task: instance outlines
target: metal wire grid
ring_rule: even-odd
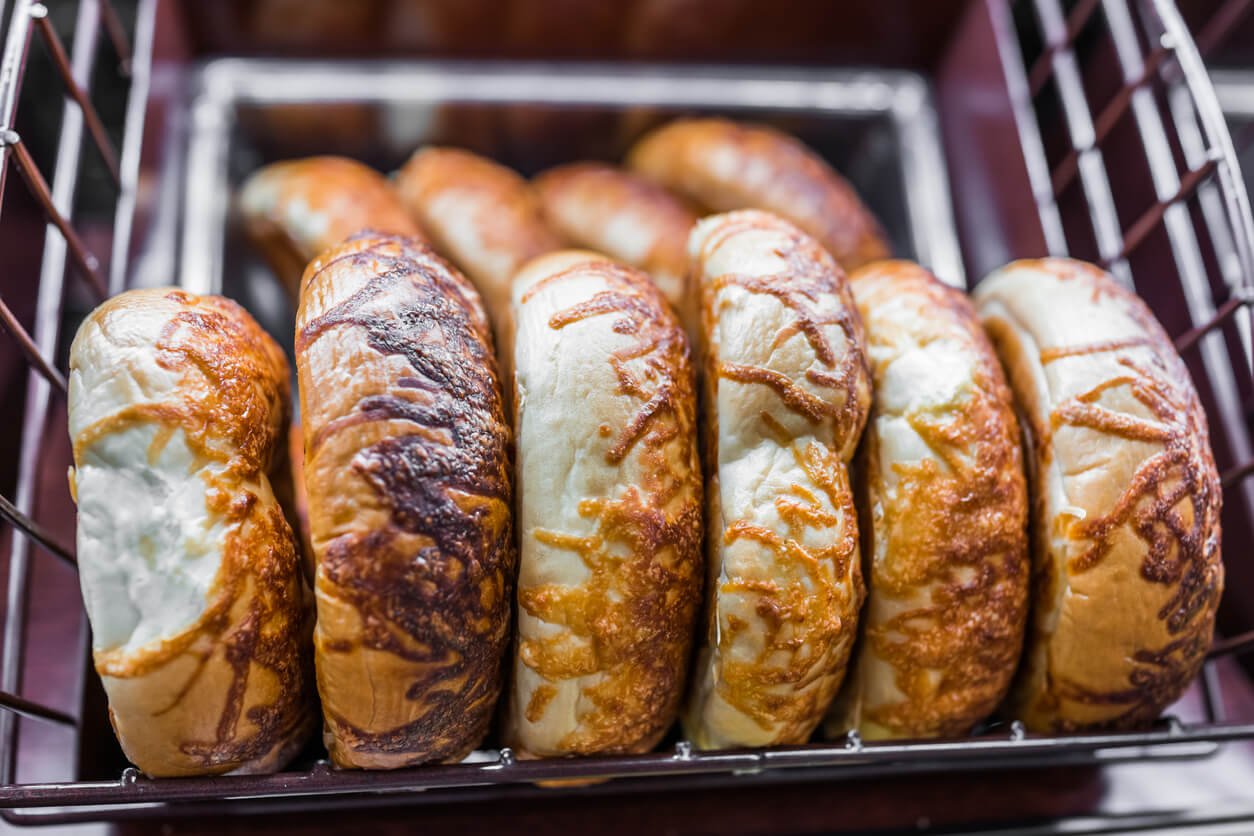
[[[154,781],[128,769],[119,780],[15,785],[15,714],[75,727],[79,719],[20,697],[20,674],[25,635],[31,544],[72,565],[73,551],[30,517],[42,435],[53,392],[65,394],[65,377],[48,359],[57,341],[67,255],[77,276],[101,296],[123,289],[157,0],[141,0],[133,61],[110,0],[81,0],[73,55],[67,55],[39,2],[16,0],[0,68],[0,192],[12,161],[60,235],[46,236],[34,330],[27,333],[0,299],[0,321],[31,364],[16,500],[0,497],[0,516],[13,527],[0,676],[0,803],[7,807],[77,807],[54,817],[6,814],[12,821],[70,821],[103,817],[99,805],[122,805],[157,814],[165,802],[190,803],[265,798],[266,809],[275,809],[274,796],[296,797],[306,810],[312,797],[348,796],[330,804],[396,803],[396,794],[423,790],[422,800],[504,793],[504,785],[577,778],[742,775],[779,779],[778,770],[805,768],[810,776],[845,777],[956,769],[1204,756],[1224,741],[1254,738],[1254,722],[1225,723],[1214,659],[1254,648],[1254,631],[1217,642],[1201,677],[1207,722],[1187,725],[1168,719],[1146,733],[1029,737],[1016,722],[968,740],[864,745],[854,733],[841,743],[748,751],[701,753],[682,741],[673,752],[564,761],[517,761],[507,748],[486,761],[382,773],[336,772],[322,761],[305,773]],[[1254,510],[1249,430],[1236,394],[1237,375],[1251,375],[1250,304],[1254,299],[1254,225],[1222,117],[1195,46],[1170,0],[1081,0],[1066,12],[1058,0],[1029,0],[1045,49],[1029,68],[1020,60],[1003,60],[1042,229],[1052,255],[1070,250],[1057,200],[1078,177],[1102,263],[1122,280],[1131,282],[1130,255],[1161,225],[1169,237],[1193,326],[1175,341],[1182,352],[1199,351],[1220,413],[1211,417],[1241,461],[1222,475],[1229,497]],[[50,188],[13,128],[22,72],[36,30],[57,66],[67,93],[54,181]],[[108,280],[69,222],[84,128],[111,173],[119,196]],[[1156,200],[1131,225],[1121,228],[1100,146],[1129,108],[1149,157]],[[91,101],[87,78],[103,29],[132,79],[122,151],[115,154]],[[1088,106],[1074,44],[1100,7],[1124,77],[1118,92],[1095,116]],[[1071,148],[1052,169],[1047,161],[1032,102],[1049,81],[1057,85]],[[1222,274],[1226,299],[1214,297],[1188,203],[1196,198]],[[1018,48],[1008,0],[985,0],[1006,52]],[[1250,0],[1230,0],[1202,35],[1213,44],[1250,4]],[[1231,325],[1241,334],[1238,352],[1213,332]],[[1173,128],[1187,168],[1178,172],[1168,133]],[[1153,94],[1157,86],[1166,91],[1170,120],[1165,120]],[[1141,51],[1136,21],[1150,34],[1151,49]]]
[[[1046,45],[1027,72],[1027,94],[1021,98],[1016,116],[1042,227],[1051,255],[1068,255],[1070,248],[1058,208],[1061,195],[1078,176],[1101,264],[1132,287],[1129,257],[1161,226],[1166,232],[1192,327],[1175,338],[1176,347],[1184,356],[1197,352],[1214,400],[1210,423],[1212,434],[1221,436],[1235,463],[1220,475],[1227,499],[1254,515],[1254,448],[1237,380],[1249,381],[1254,364],[1251,342],[1251,305],[1254,301],[1254,222],[1225,120],[1197,49],[1171,0],[1142,0],[1136,5],[1151,49],[1142,53],[1132,9],[1127,0],[1080,0],[1066,14],[1059,0],[1031,0]],[[1155,198],[1125,229],[1120,224],[1101,144],[1129,111],[1145,151]],[[1101,9],[1124,78],[1116,94],[1093,116],[1073,46]],[[1055,84],[1070,142],[1068,153],[1050,170],[1032,103],[1049,82]],[[1212,48],[1252,5],[1250,0],[1228,0],[1203,31]],[[1216,642],[1210,659],[1254,649],[1254,630]],[[1213,249],[1224,294],[1216,299],[1202,248],[1203,237]],[[1151,85],[1157,79],[1162,81],[1169,118],[1164,118]],[[1237,333],[1237,350],[1217,332],[1230,323]],[[1195,225],[1188,205],[1195,199],[1206,223]],[[1178,172],[1171,137],[1177,140],[1186,170]],[[1208,717],[1216,717],[1218,695],[1208,693]],[[1215,680],[1209,662],[1203,684]]]
[[[59,336],[67,254],[74,264],[73,275],[101,299],[122,287],[139,162],[143,101],[146,97],[152,34],[153,8],[140,9],[136,48],[144,60],[133,64],[126,33],[110,0],[80,0],[72,56],[48,21],[48,8],[32,0],[15,0],[0,63],[0,201],[9,169],[15,167],[58,234],[45,235],[33,333],[27,331],[0,298],[0,322],[30,363],[16,499],[0,498],[0,517],[14,527],[9,556],[9,578],[0,663],[0,705],[11,710],[0,713],[0,783],[11,783],[15,770],[14,713],[64,725],[77,725],[77,719],[19,696],[28,600],[29,563],[32,543],[40,545],[46,553],[73,566],[73,550],[31,518],[43,434],[53,393],[66,394],[66,379],[50,360]],[[51,187],[14,128],[23,75],[36,31],[56,67],[66,94],[53,181]],[[110,279],[103,278],[99,261],[87,248],[70,221],[85,127],[117,190],[118,204]],[[90,96],[90,74],[102,37],[108,37],[120,59],[119,72],[130,76],[131,88],[122,153],[118,156]]]

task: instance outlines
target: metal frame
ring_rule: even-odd
[[[333,67],[314,61],[221,58],[201,68],[189,107],[193,126],[188,154],[179,284],[196,293],[217,293],[223,288],[222,263],[229,199],[228,158],[237,109],[247,105],[350,102],[382,105],[489,104],[594,105],[621,109],[639,105],[674,108],[727,108],[759,113],[800,111],[822,115],[891,119],[902,146],[900,160],[902,182],[910,184],[909,225],[916,256],[939,276],[959,287],[966,287],[930,90],[924,78],[905,71],[799,70],[669,67],[627,68],[598,65],[551,67],[532,63],[359,61],[337,61]]]
[[[676,777],[751,780],[823,780],[933,771],[1207,757],[1226,741],[1254,739],[1254,720],[1226,721],[1213,660],[1254,649],[1254,631],[1216,642],[1200,681],[1207,721],[1188,725],[1167,719],[1149,731],[1046,737],[1026,735],[1016,722],[965,740],[865,744],[853,733],[842,743],[751,751],[697,752],[681,741],[672,752],[572,760],[517,760],[511,751],[479,753],[467,763],[375,773],[339,772],[322,761],[306,772],[174,780],[148,779],[129,768],[118,780],[15,785],[15,715],[75,727],[78,718],[20,697],[32,544],[72,565],[73,551],[31,516],[41,437],[56,392],[65,392],[65,376],[49,359],[57,342],[67,258],[77,277],[101,295],[124,287],[157,0],[141,0],[133,59],[109,0],[81,0],[73,55],[67,55],[36,1],[15,0],[0,69],[0,196],[10,162],[17,167],[48,216],[35,326],[28,334],[0,299],[0,321],[31,364],[16,500],[0,499],[0,517],[13,527],[0,674],[0,745],[0,804],[7,808],[62,808],[41,813],[5,809],[9,821],[46,823],[161,814],[205,809],[232,812],[485,798],[531,791],[537,781],[616,778],[616,792]],[[1193,44],[1170,0],[1082,0],[1066,15],[1059,0],[1028,0],[1047,47],[1031,67],[1025,67],[1005,0],[976,0],[986,4],[997,27],[1004,69],[1046,244],[1055,255],[1068,252],[1057,196],[1078,177],[1101,256],[1114,274],[1131,283],[1129,256],[1160,224],[1168,234],[1193,325],[1176,339],[1180,351],[1197,351],[1220,406],[1212,419],[1242,460],[1225,474],[1225,488],[1254,510],[1254,463],[1247,424],[1235,399],[1236,374],[1250,374],[1250,305],[1254,298],[1254,224],[1218,102]],[[605,102],[609,86],[625,104],[710,104],[739,82],[736,106],[819,108],[852,102],[911,124],[908,140],[924,150],[936,132],[924,117],[927,87],[905,73],[900,87],[857,83],[856,74],[838,73],[844,81],[817,97],[792,74],[691,73],[679,87],[646,70],[584,75],[537,93],[536,76],[517,66],[505,74],[479,65],[458,75],[457,99]],[[56,64],[68,92],[56,170],[50,187],[12,129],[23,68],[36,30]],[[240,100],[304,96],[284,74],[298,65],[274,62],[267,86],[242,88],[235,81],[248,62],[222,60],[207,70],[192,116],[204,138],[190,149],[189,172],[223,173],[231,107]],[[70,223],[84,129],[120,188],[108,282]],[[1150,159],[1156,200],[1126,229],[1120,226],[1101,147],[1115,123],[1130,109]],[[218,288],[226,202],[219,176],[184,205],[183,282],[197,291]],[[133,80],[121,153],[112,148],[91,102],[88,73],[101,36],[110,37]],[[1074,45],[1100,8],[1124,78],[1120,92],[1095,116],[1088,107]],[[940,210],[910,215],[921,256],[950,276],[962,276],[947,210],[947,184],[907,178]],[[1052,79],[1060,96],[1071,150],[1050,170],[1032,104]],[[404,84],[400,95],[421,100],[439,80],[418,65],[370,64],[355,71],[376,73],[370,97]],[[319,82],[317,99],[361,100],[360,76],[340,73]],[[1229,298],[1213,299],[1197,235],[1205,233],[1218,254]],[[1219,332],[1236,321],[1244,349],[1232,356]],[[1174,131],[1188,168],[1177,172],[1167,132]],[[1205,230],[1195,225],[1186,206],[1195,199],[1203,209]],[[1153,48],[1142,54],[1135,28],[1147,28]],[[1170,104],[1165,118],[1152,95],[1160,88]],[[1231,5],[1219,22],[1231,26]],[[940,235],[918,238],[930,226]]]
[[[1049,175],[1050,188],[1035,188],[1040,223],[1048,231],[1051,254],[1067,255],[1067,243],[1058,218],[1058,199],[1078,169],[1104,266],[1130,283],[1126,258],[1159,223],[1166,227],[1193,326],[1174,340],[1179,352],[1199,351],[1217,402],[1218,415],[1210,415],[1212,428],[1223,434],[1239,463],[1220,475],[1225,490],[1235,492],[1250,515],[1254,508],[1254,445],[1237,392],[1237,376],[1254,374],[1250,337],[1254,300],[1254,221],[1223,113],[1198,51],[1172,0],[1082,0],[1064,17],[1059,0],[1030,0],[1045,36],[1045,49],[1025,77],[1034,96],[1050,77],[1057,83],[1073,147]],[[1113,251],[1108,241],[1109,229],[1120,230],[1100,149],[1101,142],[1130,107],[1148,156],[1157,199],[1120,235],[1121,245]],[[1100,6],[1114,43],[1125,81],[1094,123],[1075,63],[1073,44]],[[1218,305],[1213,299],[1194,224],[1185,205],[1196,196],[1207,218],[1208,234],[1219,258],[1230,297]],[[1020,135],[1035,135],[1023,144],[1031,172],[1049,171],[1029,97],[1017,110]],[[1227,0],[1206,30],[1212,48],[1249,8],[1249,0]],[[1254,650],[1253,630],[1215,643],[1210,658]],[[1217,331],[1233,320],[1242,339],[1243,356],[1232,358]],[[1139,6],[1142,20],[1158,30],[1147,34],[1154,48],[1142,56],[1132,14]],[[1178,174],[1167,135],[1168,123],[1175,129],[1190,168]],[[1172,122],[1165,122],[1149,87],[1156,78],[1165,86]],[[1208,718],[1219,712],[1218,695],[1206,690]],[[1004,41],[1014,43],[1013,32],[1004,32]],[[1010,61],[1006,71],[1012,75],[1019,69]]]
[[[67,59],[64,47],[46,20],[47,7],[31,0],[19,0],[14,4],[0,68],[0,200],[10,162],[14,163],[58,234],[46,234],[33,336],[25,331],[0,299],[0,318],[32,363],[22,430],[23,436],[16,500],[3,502],[3,517],[14,525],[9,558],[9,586],[5,607],[0,674],[0,705],[13,710],[0,713],[0,783],[11,784],[16,770],[15,712],[65,725],[76,725],[77,720],[49,707],[37,705],[19,696],[29,590],[31,545],[36,542],[71,563],[73,553],[30,519],[38,470],[38,457],[53,390],[65,393],[65,378],[49,359],[58,340],[67,248],[78,272],[100,299],[107,295],[106,283],[99,277],[97,259],[90,254],[70,223],[84,122],[105,162],[116,159],[90,98],[88,83],[97,45],[101,13],[110,0],[82,0],[79,9],[74,56]],[[33,34],[36,29],[51,52],[70,100],[65,103],[54,185],[50,187],[22,143],[14,125],[21,84]]]

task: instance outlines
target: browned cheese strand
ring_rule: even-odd
[[[692,742],[703,748],[796,744],[806,742],[840,686],[857,632],[858,616],[864,595],[853,494],[847,471],[872,399],[861,324],[845,275],[818,242],[780,218],[760,211],[741,211],[703,219],[690,238],[694,280],[700,281],[704,335],[704,462],[707,472],[707,625],[683,722]]]
[[[701,586],[701,476],[697,454],[696,399],[685,333],[646,275],[590,252],[562,251],[535,259],[520,272],[514,291],[517,327],[515,408],[517,420],[520,564],[517,655],[504,731],[507,743],[533,756],[644,752],[655,746],[675,720],[685,683]]]
[[[1033,611],[1025,652],[1006,710],[1036,732],[1145,727],[1182,694],[1197,673],[1210,646],[1224,575],[1220,554],[1221,487],[1210,449],[1205,413],[1182,360],[1144,302],[1093,265],[1065,259],[1017,261],[988,276],[976,290],[977,305],[1014,390],[1029,443],[1029,480],[1033,496]]]
[[[863,634],[851,678],[824,724],[829,737],[855,728],[867,739],[960,736],[995,710],[1005,694],[1021,653],[1028,593],[1027,494],[1013,402],[997,358],[967,297],[910,262],[884,261],[861,267],[849,278],[864,325],[874,388],[874,404],[855,467],[868,588]]]

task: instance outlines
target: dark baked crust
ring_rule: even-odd
[[[343,766],[388,767],[461,758],[483,739],[501,684],[501,661],[507,644],[514,559],[508,455],[510,438],[486,324],[470,284],[426,247],[408,239],[367,234],[355,237],[311,263],[303,280],[296,348],[306,443],[305,468],[313,546],[317,560],[316,588],[319,617],[314,643],[329,752]],[[352,368],[351,385],[335,386],[344,368]]]

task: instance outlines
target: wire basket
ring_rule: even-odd
[[[1196,719],[1165,718],[1149,731],[1058,736],[1028,735],[1018,723],[989,724],[967,739],[864,744],[854,733],[839,743],[700,753],[683,740],[650,755],[520,761],[507,749],[480,752],[464,763],[376,773],[337,771],[313,754],[284,774],[151,780],[128,768],[118,777],[95,779],[111,740],[88,656],[81,606],[61,612],[54,602],[78,601],[66,483],[64,342],[86,309],[135,280],[132,252],[159,0],[139,0],[130,32],[107,0],[79,0],[72,51],[67,51],[40,2],[13,0],[0,68],[0,196],[15,169],[48,222],[35,290],[25,289],[26,312],[0,298],[0,323],[27,369],[13,497],[0,496],[8,550],[0,682],[0,806],[7,821],[29,824],[183,814],[321,809],[578,792],[585,794],[751,782],[823,780],[926,772],[1209,756],[1225,741],[1254,739],[1254,717],[1227,718],[1218,673],[1219,660],[1254,648],[1254,450],[1251,445],[1253,388],[1250,303],[1254,301],[1254,222],[1222,111],[1194,42],[1170,0],[974,0],[933,80],[943,103],[938,124],[906,119],[901,96],[882,104],[920,156],[902,170],[929,156],[940,172],[908,208],[905,248],[954,276],[979,276],[1013,257],[1069,254],[1100,263],[1147,299],[1185,357],[1206,407],[1225,492],[1224,524],[1228,583],[1217,639],[1194,694]],[[339,74],[370,73],[417,93],[404,81],[451,74],[459,92],[488,107],[508,101],[508,80],[567,78],[566,85],[538,85],[517,95],[529,102],[585,105],[617,95],[614,106],[692,107],[683,90],[714,90],[705,82],[774,82],[764,102],[725,101],[726,107],[773,109],[783,81],[807,90],[861,89],[856,72],[816,70],[790,76],[774,70],[574,67],[344,63]],[[211,176],[182,207],[181,271],[196,290],[221,290],[228,199],[230,114],[239,100],[303,100],[281,81],[327,71],[312,63],[231,60],[204,69],[186,110],[189,122],[204,121],[174,178]],[[25,66],[35,41],[41,41],[66,93],[51,181],[14,127]],[[91,96],[92,69],[106,43],[129,87],[117,144]],[[73,780],[19,781],[19,761],[40,746],[74,761]],[[86,234],[74,223],[76,202],[87,188],[110,190],[111,224]],[[56,660],[31,659],[32,631],[45,628],[49,609],[61,639]],[[888,88],[930,102],[928,87],[901,73]],[[791,104],[796,111],[840,110],[830,100],[805,96]],[[604,81],[585,102],[570,92],[579,78]],[[103,182],[83,180],[80,160],[105,171]],[[875,112],[874,96],[868,92],[849,107]],[[29,674],[45,661],[59,673],[39,680]],[[269,74],[267,84],[237,89],[250,75]],[[945,176],[957,188],[951,216]],[[1232,0],[1214,18],[1231,17]]]

